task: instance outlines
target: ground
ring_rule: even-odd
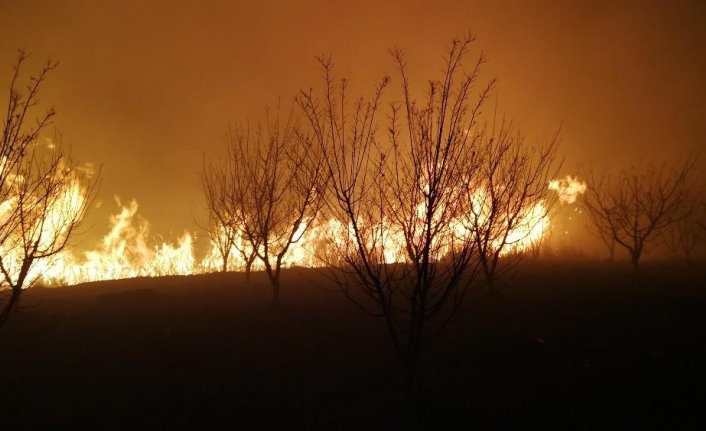
[[[31,306],[12,318],[0,332],[0,414],[2,429],[528,429],[695,429],[706,427],[702,401],[706,399],[706,273],[699,267],[647,264],[640,279],[635,279],[626,265],[591,262],[524,262],[493,296],[477,291],[442,334],[426,341],[420,376],[421,402],[411,411],[401,393],[396,363],[382,322],[361,312],[341,295],[325,291],[326,281],[312,270],[289,269],[283,274],[282,305],[272,307],[265,275],[257,273],[249,286],[240,273],[115,281],[52,289],[34,288],[26,292],[23,305]]]

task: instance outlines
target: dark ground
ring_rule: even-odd
[[[440,337],[428,340],[419,379],[425,403],[411,414],[400,391],[396,365],[382,322],[364,314],[340,295],[323,291],[311,282],[316,273],[289,269],[284,275],[281,307],[269,306],[269,287],[260,273],[251,286],[245,286],[239,273],[117,281],[54,289],[36,288],[26,292],[24,305],[39,304],[16,315],[0,333],[0,430],[33,429],[417,429],[705,429],[706,372],[706,273],[702,268],[648,265],[639,281],[630,276],[628,267],[597,263],[526,263],[499,295],[473,294],[466,307]]]

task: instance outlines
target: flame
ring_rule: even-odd
[[[223,227],[217,229],[204,258],[199,260],[194,257],[194,235],[184,232],[175,242],[155,241],[150,235],[150,224],[138,215],[139,207],[135,199],[124,205],[116,198],[119,210],[109,218],[109,231],[93,250],[77,255],[68,250],[37,264],[32,275],[49,285],[69,285],[100,280],[171,275],[185,275],[222,270],[223,260],[217,244],[227,233]],[[332,248],[346,249],[355,245],[353,227],[336,220],[319,218],[313,221],[310,226],[302,225],[295,235],[296,242],[292,244],[283,261],[285,267],[297,266],[314,267],[323,265],[326,260],[321,257],[332,252]],[[530,249],[542,241],[551,227],[547,209],[541,202],[523,210],[515,226],[505,239],[502,254],[519,253]],[[407,258],[407,249],[403,233],[391,227],[391,223],[384,219],[375,223],[361,221],[360,231],[366,235],[366,246],[385,263],[404,262]],[[471,234],[467,224],[461,218],[450,221],[447,231],[441,235],[435,247],[437,260],[449,252],[455,240]],[[558,192],[560,202],[573,203],[587,186],[572,176],[549,182],[548,189]],[[247,255],[252,252],[241,232],[237,232],[228,254],[228,270],[243,270],[247,264],[241,250]],[[77,207],[86,199],[85,192],[76,181],[56,202],[57,208]],[[484,193],[478,189],[471,197],[477,214],[484,215]],[[62,219],[52,210],[46,229],[61,229]],[[0,202],[0,222],[12,208],[13,201]],[[253,270],[263,269],[262,263],[257,258],[252,265]],[[421,203],[417,209],[419,218],[424,216],[425,207]],[[12,255],[12,250],[0,250],[5,255]],[[494,247],[502,245],[498,241]]]
[[[35,208],[35,213],[30,215],[28,219],[32,225],[23,227],[37,250],[53,250],[53,243],[60,243],[67,237],[67,222],[76,218],[81,212],[86,199],[86,191],[79,180],[72,172],[68,172],[69,176],[64,188],[58,193],[42,200],[35,196],[30,195],[23,197],[28,208]],[[0,246],[0,254],[3,258],[4,264],[11,279],[16,281],[23,263],[24,255],[23,238],[16,228],[6,233],[7,237]],[[34,260],[27,274],[26,279],[30,284],[53,271],[61,270],[54,265],[60,258],[57,254],[51,257]],[[0,204],[0,223],[6,223],[17,205],[18,197],[11,194],[10,198]],[[36,211],[45,211],[46,217],[38,217]],[[18,175],[11,181],[22,181],[22,177]],[[0,282],[0,288],[4,287]]]
[[[149,246],[149,223],[136,215],[139,205],[133,200],[126,206],[121,206],[119,214],[111,215],[109,221],[110,229],[96,249],[84,253],[82,259],[77,259],[69,250],[61,254],[54,260],[52,267],[45,272],[42,278],[46,283],[71,285],[91,281],[149,276],[180,275],[193,274],[196,270],[192,236],[187,231],[179,238],[176,245],[164,242],[155,246]],[[121,202],[116,197],[119,207]]]
[[[547,209],[542,201],[525,208],[521,208],[516,220],[512,221],[513,227],[507,233],[505,237],[499,236],[490,239],[491,243],[489,247],[492,250],[500,249],[500,255],[507,255],[532,249],[541,243],[550,227],[550,221]],[[471,212],[476,215],[475,224],[482,227],[490,223],[503,225],[510,222],[509,218],[516,214],[503,214],[495,215],[495,221],[490,221],[491,216],[491,201],[490,194],[485,189],[477,189],[471,197]],[[464,235],[471,235],[468,229]]]
[[[548,188],[555,191],[559,194],[559,200],[563,203],[571,204],[577,200],[579,195],[585,193],[587,186],[585,182],[581,182],[578,178],[567,175],[566,177],[561,179],[550,181]]]

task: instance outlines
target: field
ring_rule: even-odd
[[[692,429],[706,426],[702,401],[706,399],[706,274],[702,268],[648,263],[639,279],[632,277],[626,264],[541,262],[525,262],[496,295],[475,291],[444,333],[426,341],[420,379],[422,401],[412,414],[401,393],[395,360],[382,321],[366,315],[339,294],[324,291],[325,280],[312,270],[290,269],[283,274],[282,305],[271,306],[269,286],[261,272],[247,286],[241,273],[112,281],[53,289],[35,288],[25,293],[23,310],[0,331],[0,428],[5,429],[330,429]]]

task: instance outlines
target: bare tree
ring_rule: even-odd
[[[695,220],[688,218],[684,218],[674,223],[665,229],[662,234],[662,239],[665,245],[673,256],[677,257],[681,257],[685,259],[687,263],[691,263],[694,252],[699,245],[703,242],[704,236],[704,230],[699,226]]]
[[[330,246],[336,258],[328,262],[336,268],[330,275],[345,295],[366,312],[384,319],[396,354],[401,364],[405,392],[410,398],[414,395],[417,370],[424,336],[441,329],[462,303],[477,267],[477,254],[473,237],[458,231],[458,220],[464,207],[462,198],[478,167],[480,133],[476,126],[483,104],[494,85],[494,80],[480,88],[478,98],[470,96],[476,89],[481,67],[485,60],[482,54],[473,64],[469,74],[464,74],[462,64],[474,39],[472,34],[452,42],[447,51],[441,80],[430,80],[424,103],[417,103],[413,97],[404,56],[401,50],[390,51],[401,76],[402,103],[392,103],[388,128],[389,145],[383,145],[379,139],[377,118],[383,93],[390,80],[385,77],[370,100],[358,98],[348,111],[347,80],[336,81],[333,74],[333,64],[329,58],[320,58],[326,84],[323,96],[317,98],[311,90],[302,92],[299,100],[311,127],[312,134],[324,152],[330,183],[325,200],[327,214],[332,216]]]
[[[94,196],[97,182],[89,173],[82,172],[61,147],[61,142],[52,142],[52,148],[42,148],[39,143],[43,133],[55,115],[54,108],[50,109],[32,123],[29,117],[34,108],[39,104],[38,94],[48,74],[56,67],[57,63],[48,61],[37,76],[31,77],[25,93],[20,88],[21,67],[28,57],[24,51],[20,51],[10,85],[8,109],[3,126],[2,141],[0,147],[0,286],[2,309],[0,313],[0,328],[4,325],[9,317],[17,310],[23,290],[32,286],[42,276],[42,266],[51,265],[52,258],[65,249],[69,240],[79,226]]]
[[[704,230],[706,230],[706,202],[702,201],[698,206],[698,215],[696,223],[700,227]]]
[[[635,274],[639,274],[639,263],[643,253],[650,244],[659,237],[660,231],[688,216],[692,210],[694,203],[690,198],[695,185],[693,173],[699,154],[692,154],[681,163],[675,165],[647,163],[641,162],[613,176],[608,171],[598,178],[591,167],[583,174],[587,181],[587,190],[581,199],[583,208],[588,212],[596,230],[602,232],[602,236],[612,237],[616,243],[628,251]]]
[[[320,209],[322,190],[325,180],[325,173],[321,159],[321,154],[310,139],[297,132],[297,116],[293,109],[283,125],[278,118],[271,120],[268,113],[266,124],[259,124],[253,131],[249,127],[232,129],[226,136],[227,158],[220,167],[212,164],[210,178],[223,176],[222,171],[225,167],[225,206],[228,219],[223,221],[226,225],[235,226],[242,242],[233,242],[248,259],[247,266],[251,265],[255,255],[262,262],[273,290],[273,303],[279,302],[281,268],[287,254],[293,244],[297,243],[313,223]],[[214,182],[208,178],[205,182]]]
[[[237,240],[237,233],[233,228],[232,224],[225,224],[215,219],[211,219],[208,232],[211,239],[212,244],[214,244],[222,260],[221,269],[222,272],[227,272],[229,268],[229,261]],[[252,262],[253,261],[246,258],[246,280],[249,281]],[[243,251],[239,250],[242,254],[246,253]],[[250,255],[254,257],[254,252]]]
[[[675,258],[684,258],[688,264],[692,263],[694,253],[706,238],[706,230],[699,224],[702,219],[702,212],[700,208],[694,208],[694,210],[681,219],[664,228],[660,233],[662,242]],[[695,201],[692,195],[689,199]]]
[[[259,245],[257,237],[250,238],[256,246],[248,245],[248,241],[244,240],[245,233],[243,223],[244,215],[253,213],[254,209],[247,206],[251,202],[240,198],[245,196],[250,185],[250,178],[247,171],[242,165],[243,161],[238,159],[233,143],[236,132],[230,129],[225,136],[226,156],[212,160],[204,159],[201,177],[209,215],[209,225],[208,232],[211,239],[222,259],[222,270],[227,272],[229,256],[235,251],[242,261],[247,284],[251,279],[251,273]]]
[[[605,219],[601,218],[599,214],[588,211],[588,218],[586,225],[587,230],[590,234],[599,239],[606,248],[608,252],[608,261],[612,262],[615,260],[616,240],[609,225]]]
[[[226,272],[229,267],[229,260],[236,242],[238,230],[233,217],[229,213],[229,200],[233,197],[230,189],[234,183],[231,178],[234,173],[228,166],[229,158],[222,162],[218,161],[207,162],[204,156],[201,178],[209,220],[205,228],[213,246],[221,258],[221,271]],[[249,280],[250,265],[247,265],[246,273]]]
[[[470,183],[464,196],[467,206],[466,215],[463,219],[464,225],[473,236],[488,289],[492,291],[497,277],[514,267],[522,255],[523,249],[539,251],[539,244],[549,219],[549,212],[560,196],[561,190],[556,193],[548,188],[550,180],[556,177],[562,163],[555,163],[559,139],[559,131],[543,145],[533,146],[527,145],[522,135],[516,131],[510,122],[503,120],[496,129],[496,124],[481,132],[481,139],[478,149],[485,156],[479,159],[475,183]]]

